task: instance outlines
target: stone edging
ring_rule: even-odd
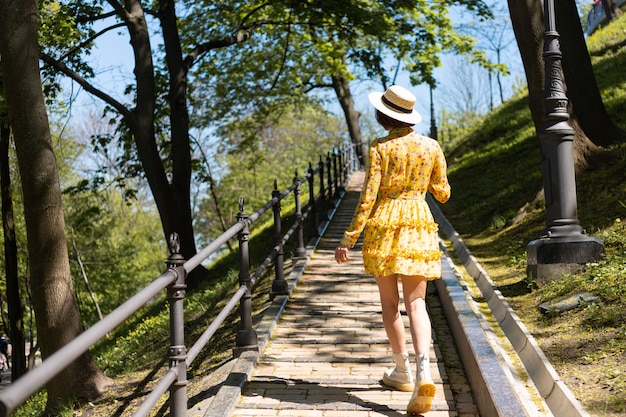
[[[294,259],[293,268],[286,280],[288,284],[288,295],[277,295],[263,314],[263,317],[256,328],[259,348],[259,352],[251,351],[243,352],[239,358],[234,359],[230,372],[211,402],[201,414],[194,412],[188,413],[188,417],[227,417],[231,416],[236,405],[240,398],[243,387],[245,383],[254,370],[259,359],[262,355],[272,333],[278,322],[291,294],[302,276],[306,267],[336,211],[345,194],[343,190],[334,202],[334,206],[328,213],[328,219],[318,229],[318,237],[311,239],[308,243],[306,249],[306,258]]]
[[[439,207],[433,200],[429,198],[429,205],[435,219],[439,225],[440,229],[452,243],[454,251],[470,276],[474,278],[476,283],[495,318],[520,358],[539,393],[546,403],[551,412],[556,416],[581,417],[590,417],[566,385],[560,378],[533,337],[510,306],[489,276],[469,250],[451,224],[445,217]]]

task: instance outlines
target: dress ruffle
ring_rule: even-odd
[[[437,142],[417,134],[410,129],[396,129],[391,131],[387,137],[376,140],[372,143],[367,176],[353,220],[342,240],[342,244],[352,248],[364,228],[363,255],[365,271],[375,276],[402,275],[419,275],[431,280],[441,276],[441,252],[439,248],[438,227],[425,200],[425,193],[430,190],[439,201],[445,202],[450,197],[450,188],[447,180],[445,159]]]
[[[365,227],[395,230],[405,228],[421,229],[427,232],[438,232],[438,225],[434,220],[425,200],[386,200],[374,207],[373,216],[367,220]]]

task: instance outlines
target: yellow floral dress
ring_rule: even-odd
[[[378,277],[395,274],[423,276],[430,280],[439,278],[441,274],[441,252],[438,245],[438,226],[435,222],[425,199],[426,191],[431,192],[436,199],[444,204],[450,197],[450,187],[446,175],[447,164],[441,148],[435,140],[415,133],[411,127],[392,129],[386,137],[375,139],[370,146],[367,173],[361,196],[350,226],[344,233],[341,243],[352,249],[364,229],[363,254],[365,272]]]

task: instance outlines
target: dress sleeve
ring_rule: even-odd
[[[428,189],[439,202],[444,203],[450,198],[451,191],[447,176],[447,164],[441,147],[437,144],[435,150],[435,161],[432,172]]]
[[[381,180],[381,159],[380,155],[374,146],[375,142],[370,146],[368,167],[365,180],[359,202],[356,208],[350,225],[344,233],[341,243],[351,249],[356,243],[365,226],[376,200]]]

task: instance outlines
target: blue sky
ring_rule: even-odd
[[[122,90],[128,83],[132,83],[132,51],[126,36],[114,31],[103,36],[98,42],[98,46],[93,52],[91,59],[94,64],[99,84],[103,90],[112,94],[121,94]],[[458,59],[444,55],[443,66],[435,70],[435,77],[439,86],[433,93],[434,103],[436,112],[449,105],[450,100],[455,94],[454,89],[449,87],[458,83],[455,73],[459,71]],[[423,121],[418,130],[426,132],[430,125],[430,91],[426,85],[410,86],[408,74],[401,73],[396,83],[408,88],[417,96],[416,110],[422,114]],[[519,59],[516,42],[512,43],[503,54],[503,58],[510,68],[511,75],[503,78],[505,85],[506,97],[510,96],[512,84],[519,83],[524,76]],[[351,85],[358,110],[364,112],[370,111],[367,95],[370,91],[382,90],[382,86],[366,81],[355,81]],[[85,93],[81,93],[78,103],[85,106],[91,106],[98,101],[90,97]],[[465,17],[462,13],[458,13],[452,17],[459,25]],[[330,108],[335,112],[340,113],[338,105]],[[495,105],[499,105],[499,98],[494,100]],[[494,92],[497,89],[494,78]],[[486,78],[486,71],[481,75]],[[491,0],[491,4],[499,2]]]

